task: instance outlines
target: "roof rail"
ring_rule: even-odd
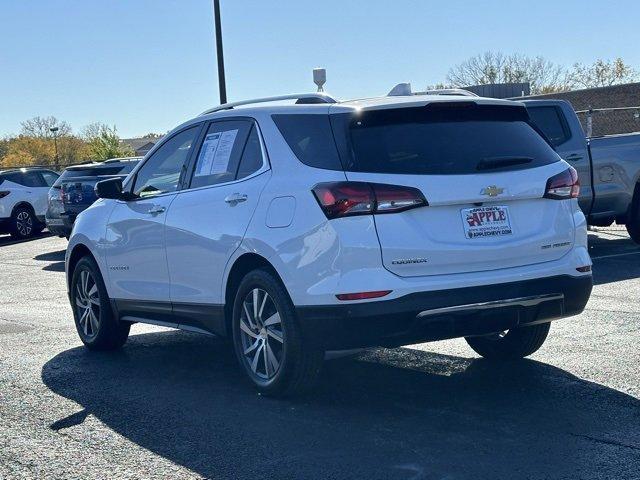
[[[199,115],[204,115],[224,110],[232,109],[239,106],[263,103],[287,100],[297,100],[297,103],[304,103],[308,104],[315,103],[336,103],[336,100],[332,97],[323,93],[305,93],[301,94],[293,94],[253,99],[222,104],[218,106],[205,111]]]
[[[467,96],[478,97],[478,95],[468,90],[460,88],[449,88],[447,89],[435,89],[427,90],[423,92],[416,92],[415,95],[440,95],[461,96]]]

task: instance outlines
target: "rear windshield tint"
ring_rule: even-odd
[[[272,116],[273,120],[287,143],[298,159],[303,163],[312,167],[333,170],[343,170],[333,136],[329,116],[325,114],[277,114]]]
[[[71,168],[64,171],[56,183],[59,184],[63,181],[81,177],[91,177],[117,175],[125,175],[131,172],[138,162],[125,162],[127,163],[104,166],[96,166],[84,168]]]
[[[446,102],[424,107],[369,111],[352,114],[341,114],[332,119],[337,136],[346,136],[345,148],[340,148],[346,171],[398,174],[467,174],[490,171],[503,171],[537,167],[558,161],[559,157],[530,123],[526,110],[520,107],[480,106],[474,103]]]

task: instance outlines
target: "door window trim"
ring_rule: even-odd
[[[139,172],[160,148],[166,143],[178,135],[189,129],[196,127],[200,129],[197,133],[194,140],[194,145],[199,145],[203,139],[203,135],[206,130],[203,130],[203,126],[208,122],[196,122],[191,124],[187,125],[171,134],[164,137],[162,141],[155,145],[153,149],[149,151],[145,157],[129,175],[127,183],[123,186],[123,190],[132,194]],[[184,189],[185,185],[185,179],[187,178],[195,149],[191,149],[181,170],[180,176],[176,190],[171,192],[165,192],[151,196],[133,198],[129,200],[116,200],[120,203],[127,203],[158,198],[178,193]]]
[[[236,184],[253,178],[266,172],[271,169],[271,165],[261,129],[257,120],[253,117],[239,116],[225,117],[207,121],[199,140],[197,152],[194,149],[194,155],[190,157],[189,164],[185,177],[184,188],[179,191],[184,192],[196,191],[204,189],[220,187]],[[202,144],[211,124],[227,122],[230,121],[248,121],[252,123],[252,126],[256,128],[260,144],[262,157],[262,164],[260,168],[251,174],[240,179],[235,179],[231,181],[209,185],[205,185],[191,188],[190,185],[193,178],[195,168]],[[241,156],[238,169],[243,158]]]

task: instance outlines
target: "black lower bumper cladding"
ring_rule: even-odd
[[[296,308],[304,331],[312,338],[319,339],[326,349],[337,349],[379,346],[393,347],[421,342],[493,333],[515,327],[545,322],[578,314],[582,312],[589,298],[592,287],[592,277],[563,275],[546,278],[499,284],[415,293],[391,300],[324,306],[301,306]]]

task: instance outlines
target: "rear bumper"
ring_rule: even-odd
[[[45,216],[45,222],[49,231],[55,235],[69,237],[72,230],[76,215],[70,215],[62,213],[56,216]]]
[[[302,306],[296,308],[305,334],[320,341],[326,349],[345,349],[380,345],[392,347],[415,343],[491,333],[519,326],[541,323],[578,314],[583,311],[592,290],[592,279],[591,275],[579,276],[560,275],[552,277],[482,286],[413,293],[393,300],[322,306]]]

